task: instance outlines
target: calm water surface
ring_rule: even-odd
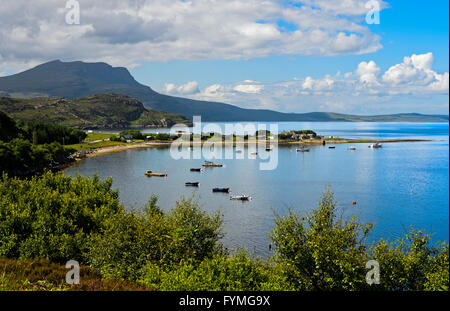
[[[425,142],[384,144],[382,149],[369,149],[367,144],[355,144],[357,151],[348,151],[349,144],[336,145],[336,150],[320,146],[312,147],[309,153],[296,152],[295,147],[278,147],[278,168],[271,171],[259,171],[259,159],[229,160],[215,161],[225,164],[224,168],[205,169],[201,174],[188,171],[192,167],[200,167],[204,160],[173,160],[168,148],[156,148],[126,151],[84,160],[66,170],[66,174],[91,176],[97,172],[102,178],[111,176],[125,206],[142,206],[153,193],[159,196],[159,205],[165,209],[173,208],[181,196],[190,197],[194,194],[207,211],[221,210],[224,215],[226,236],[223,243],[231,249],[242,246],[262,256],[268,255],[269,234],[273,225],[273,213],[286,213],[291,210],[306,214],[316,207],[322,192],[329,186],[333,191],[340,207],[344,209],[346,215],[358,215],[362,221],[376,223],[371,236],[372,241],[381,237],[394,239],[404,234],[411,225],[433,234],[434,241],[449,240],[449,124],[402,123],[354,123],[287,122],[279,124],[279,130],[296,129],[312,129],[325,136],[338,136],[350,138],[425,138],[433,141]],[[212,187],[230,187],[233,194],[247,193],[254,199],[249,202],[230,201],[228,194],[212,193]],[[168,173],[168,178],[146,178],[143,173],[147,169]],[[200,182],[200,187],[196,190],[183,186],[187,181]],[[356,201],[357,205],[353,206],[351,201]]]

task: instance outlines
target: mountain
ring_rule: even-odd
[[[361,116],[322,112],[302,113],[283,113],[270,110],[246,109],[224,103],[201,101],[159,94],[150,88],[137,82],[125,67],[113,67],[105,63],[63,62],[58,60],[43,64],[29,70],[10,76],[0,78],[0,96],[5,96],[21,98],[44,97],[58,97],[71,99],[89,96],[95,94],[110,93],[123,94],[139,100],[149,109],[181,114],[190,119],[195,115],[201,115],[203,121],[345,121],[354,122],[358,121],[425,122],[448,122],[449,118],[445,115],[402,114],[375,116]]]
[[[110,128],[115,129],[135,127],[169,127],[177,123],[183,123],[190,126],[190,121],[181,115],[149,110],[145,108],[141,102],[125,95],[117,94],[99,94],[71,100],[63,98],[53,97],[45,97],[30,99],[18,99],[6,97],[0,97],[0,111],[4,111],[19,121],[41,121],[65,124],[63,125],[84,129],[94,129],[98,128],[103,129]]]

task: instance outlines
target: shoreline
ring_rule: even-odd
[[[129,150],[153,148],[170,147],[173,141],[169,142],[146,142],[128,145],[119,145],[102,147],[92,150],[82,158],[75,161],[79,161],[85,158],[92,158],[112,153],[120,152]],[[367,139],[350,139],[328,140],[325,139],[325,145],[344,144],[348,144],[353,143],[357,144],[366,143],[375,143],[377,142],[382,143],[415,142],[426,142],[432,140],[420,139],[387,139],[383,140]],[[323,140],[319,141],[310,142],[300,141],[288,141],[273,143],[270,141],[265,141],[266,145],[276,144],[279,146],[323,146]],[[243,142],[222,142],[223,146],[230,145],[241,145],[248,146],[248,141]],[[190,142],[191,146],[202,145],[206,142],[196,143]]]

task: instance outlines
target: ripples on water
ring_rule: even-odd
[[[336,145],[336,149],[318,146],[305,153],[296,152],[295,147],[279,147],[278,153],[279,161],[277,169],[272,171],[259,171],[259,160],[250,159],[240,160],[216,160],[227,167],[207,169],[202,173],[189,172],[190,167],[200,167],[204,160],[172,160],[168,148],[157,148],[138,150],[131,150],[82,161],[66,170],[67,174],[92,175],[97,172],[102,178],[113,176],[114,186],[119,189],[122,202],[127,206],[142,206],[153,193],[158,195],[160,207],[171,209],[181,196],[189,197],[194,194],[207,211],[221,210],[225,217],[225,244],[231,248],[243,246],[259,255],[268,256],[269,234],[272,227],[274,212],[283,214],[290,210],[305,213],[316,207],[321,194],[329,186],[334,192],[339,205],[347,215],[358,215],[362,221],[376,223],[371,236],[372,241],[379,238],[396,238],[404,234],[411,225],[434,234],[433,240],[448,240],[449,214],[449,153],[448,124],[386,123],[279,123],[279,130],[296,129],[312,129],[325,136],[338,136],[350,138],[422,138],[434,140],[430,142],[400,143],[384,144],[382,149],[369,149],[367,144],[356,144],[357,150],[353,152],[347,150],[348,145]],[[212,187],[230,187],[233,194],[247,193],[254,198],[251,202],[230,201],[228,194],[212,193]],[[168,178],[147,178],[143,174],[146,169],[168,173]],[[187,181],[200,182],[200,187],[196,190],[183,186]],[[357,205],[353,206],[351,201],[356,201]]]

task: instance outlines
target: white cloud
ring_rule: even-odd
[[[313,78],[309,76],[302,78],[297,77],[287,81],[264,83],[248,80],[227,84],[214,84],[191,96],[191,98],[229,103],[248,108],[271,109],[288,112],[331,111],[354,113],[380,113],[385,105],[387,112],[397,109],[397,112],[409,112],[413,111],[443,113],[448,109],[449,77],[449,72],[439,74],[432,69],[433,55],[429,53],[405,57],[402,63],[390,67],[386,72],[382,73],[378,65],[373,60],[362,62],[358,65],[353,74],[349,72],[343,75],[326,75],[322,78]],[[384,77],[392,74],[393,70],[399,67],[417,71],[419,74],[408,75],[409,79],[406,79],[406,74],[400,75],[402,83],[394,83]]]
[[[364,1],[356,0],[326,1],[304,1],[300,7],[278,0],[193,0],[189,1],[145,0],[110,0],[80,1],[81,25],[65,25],[65,0],[39,0],[39,6],[27,0],[3,1],[0,7],[0,57],[0,70],[4,71],[25,69],[31,65],[54,59],[94,61],[103,61],[115,66],[134,67],[142,61],[167,61],[176,59],[195,60],[218,59],[246,59],[271,55],[308,55],[327,56],[369,53],[381,48],[380,37],[372,33],[364,21]],[[294,26],[288,31],[276,23],[281,20]]]
[[[178,86],[174,84],[170,83],[166,83],[165,86],[165,92],[170,94],[187,95],[195,94],[200,92],[197,81],[192,81],[185,84]]]
[[[328,75],[321,79],[317,79],[315,80],[310,77],[306,77],[303,83],[302,84],[302,88],[306,90],[323,91],[332,89],[334,84],[334,80]]]
[[[429,86],[429,89],[433,91],[442,92],[449,92],[449,72],[442,74],[436,74],[435,79],[436,77],[436,81],[432,82]]]
[[[355,72],[359,77],[360,82],[365,83],[377,83],[377,76],[379,73],[380,69],[373,60],[368,62],[361,62]]]
[[[366,3],[369,1],[365,0],[364,1],[358,0],[345,0],[341,1],[319,0],[299,0],[295,1],[298,2],[316,7],[328,12],[335,14],[350,15],[361,15],[367,13]],[[387,3],[382,1],[378,1],[380,6],[380,8],[384,8],[388,7]]]
[[[398,64],[391,67],[384,73],[383,77],[383,81],[397,85],[400,84],[427,84],[434,80],[437,74],[430,68],[434,60],[432,52],[420,55],[413,54],[411,57],[404,57],[403,63]]]
[[[248,93],[259,94],[264,88],[264,86],[260,85],[244,84],[240,84],[236,86],[235,85],[234,90],[243,93]]]

